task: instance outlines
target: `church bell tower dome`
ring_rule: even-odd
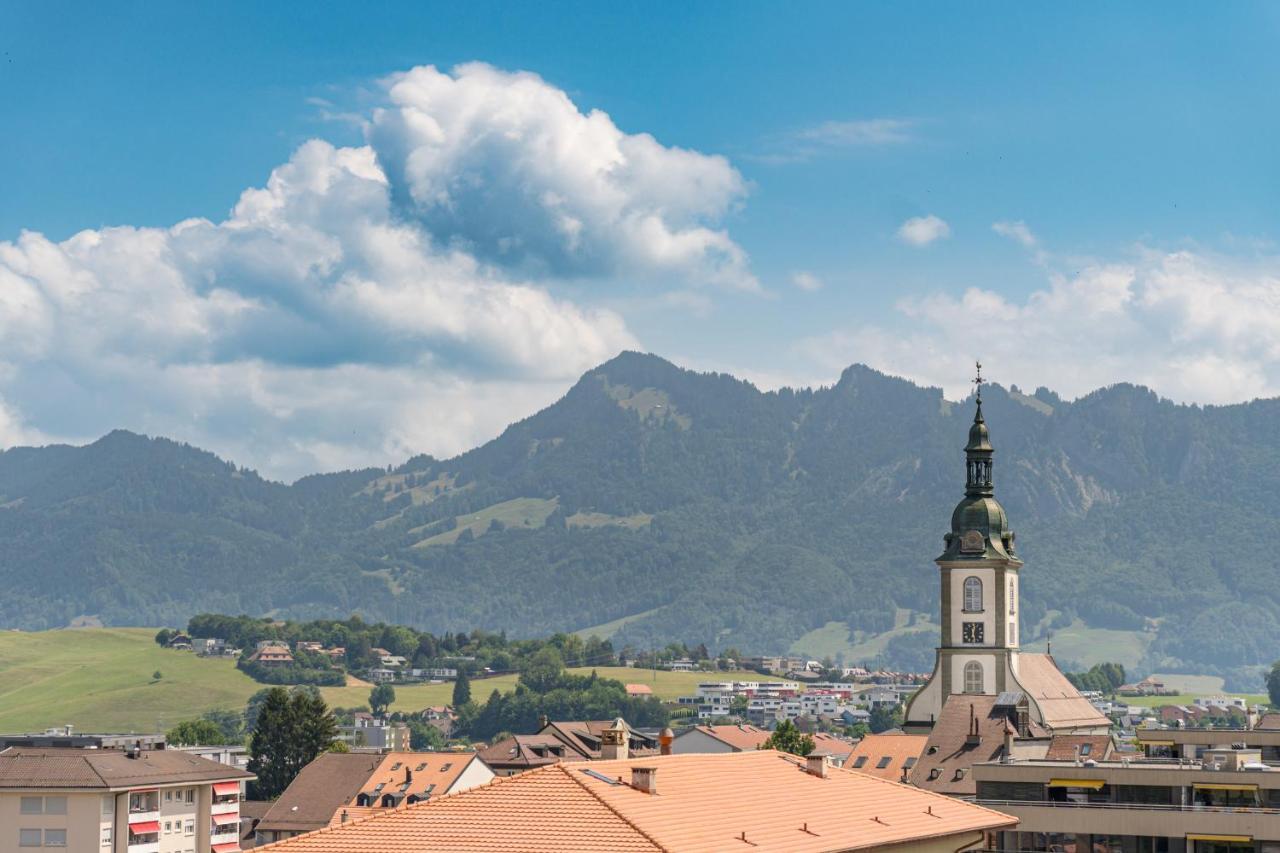
[[[1017,559],[1014,550],[1014,535],[1003,507],[994,496],[993,477],[993,461],[994,451],[983,413],[981,392],[982,382],[979,372],[974,420],[964,449],[966,456],[966,480],[965,495],[954,509],[951,520],[951,530],[945,537],[946,548],[940,560],[970,559]]]

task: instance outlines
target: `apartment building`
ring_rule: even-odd
[[[0,853],[23,853],[50,848],[90,853],[229,853],[240,849],[238,838],[241,782],[254,777],[247,772],[180,751],[13,747],[0,751]]]
[[[1088,850],[1094,853],[1277,853],[1280,849],[1280,773],[1264,764],[1257,749],[1209,749],[1197,759],[1023,760],[972,765],[979,803],[1019,818],[1019,826],[1000,833],[992,847],[1001,851],[1041,851]]]

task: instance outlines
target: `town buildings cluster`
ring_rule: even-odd
[[[170,748],[160,736],[78,734],[69,729],[0,737],[0,853],[46,848],[124,853],[222,853],[255,847],[285,853],[414,853],[429,851],[722,851],[726,850],[1087,851],[1094,853],[1280,852],[1280,714],[1260,714],[1240,698],[1217,696],[1153,708],[1075,689],[1049,654],[1022,651],[1018,616],[1022,563],[1009,519],[994,495],[992,447],[979,396],[966,452],[966,488],[937,561],[941,586],[941,637],[929,676],[845,668],[836,680],[806,659],[758,658],[750,664],[783,677],[763,681],[707,680],[674,705],[681,726],[654,730],[633,727],[625,720],[538,720],[535,730],[452,751],[410,752],[406,726],[363,712],[339,732],[349,752],[325,752],[304,767],[274,802],[246,801],[244,751],[235,747]],[[262,666],[287,665],[296,652],[333,655],[343,650],[265,641],[251,655]],[[416,672],[400,657],[379,654],[384,680],[451,677],[446,670]],[[851,737],[876,711],[900,711],[901,728]],[[215,641],[174,637],[169,644],[206,655],[241,654]],[[1146,679],[1115,691],[1134,698],[1170,694],[1158,680]],[[795,753],[768,748],[784,730],[806,745]],[[454,711],[441,706],[423,712],[435,725],[452,726]],[[629,698],[652,695],[648,684],[627,684]]]

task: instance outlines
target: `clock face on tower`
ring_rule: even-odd
[[[962,626],[962,641],[965,643],[984,643],[984,625],[980,622],[964,622]]]

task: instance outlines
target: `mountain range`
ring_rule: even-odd
[[[928,622],[939,606],[936,558],[963,485],[963,453],[973,403],[945,401],[941,391],[852,365],[832,387],[765,392],[729,375],[687,371],[651,354],[625,353],[585,374],[557,403],[511,426],[499,437],[451,460],[414,456],[398,467],[316,475],[282,485],[188,445],[118,430],[89,445],[8,449],[0,460],[0,626],[37,630],[91,619],[114,625],[179,624],[198,611],[304,617],[359,614],[440,631],[479,627],[522,635],[590,629],[639,648],[679,641],[755,653],[820,650],[819,637],[846,639],[851,656],[867,638],[892,637],[877,653],[898,665],[927,664],[936,635]],[[1142,670],[1213,673],[1253,685],[1257,667],[1280,656],[1280,399],[1211,407],[1173,404],[1145,388],[1121,383],[1068,402],[1047,389],[986,388],[983,407],[996,451],[995,492],[1009,513],[1023,560],[1023,633],[1028,643],[1069,625],[1122,632],[1140,638]]]

